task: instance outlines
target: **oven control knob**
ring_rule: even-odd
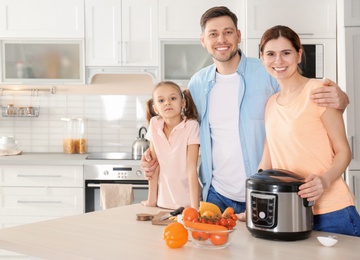
[[[137,176],[140,177],[143,175],[141,170],[137,170],[136,173]]]
[[[106,176],[110,174],[109,173],[106,169],[103,174]]]

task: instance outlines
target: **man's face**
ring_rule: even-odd
[[[230,17],[226,16],[221,17],[213,18],[207,21],[204,32],[201,35],[200,39],[203,47],[207,49],[208,53],[216,60],[220,62],[227,62],[231,60],[236,54],[238,49],[238,44],[240,43],[241,35],[240,30],[237,30],[236,27]]]

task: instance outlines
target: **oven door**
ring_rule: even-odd
[[[147,200],[148,192],[148,180],[85,180],[85,212],[90,212],[99,210],[103,210],[100,206],[100,184],[103,183],[126,184],[131,184],[133,188],[134,199],[133,204],[139,203],[144,200]]]

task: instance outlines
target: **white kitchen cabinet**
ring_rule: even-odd
[[[345,26],[360,26],[360,0],[343,0],[344,2],[344,12],[346,15],[344,16],[344,20]]]
[[[34,218],[47,219],[84,213],[83,166],[69,166],[21,165],[2,165],[0,168],[0,222],[1,228],[5,227],[28,223]],[[5,221],[6,217],[9,219],[20,217],[22,222],[18,223],[11,222],[11,223]]]
[[[40,0],[0,0],[0,38],[60,38],[64,39],[75,38],[84,38],[84,0],[73,0],[69,1],[57,0],[46,1]]]
[[[355,165],[360,165],[360,90],[359,86],[360,78],[360,48],[359,50],[360,42],[360,26],[358,27],[349,27],[345,28],[345,68],[341,71],[345,73],[346,83],[346,91],[348,96],[350,100],[350,103],[347,108],[347,133],[352,152],[352,161],[349,167],[350,169],[359,170]]]
[[[355,196],[355,202],[358,212],[360,212],[360,170],[352,170],[348,171],[348,184],[350,188],[350,189]]]
[[[5,228],[66,216],[81,214],[84,212],[83,166],[72,166],[56,165],[52,166],[42,165],[0,165],[0,228]],[[0,249],[0,259],[28,259],[27,257]]]
[[[86,66],[158,66],[158,11],[157,0],[85,0],[85,17],[86,31],[85,36],[86,62]]]
[[[201,34],[200,19],[203,13],[208,9],[214,6],[226,6],[238,16],[238,25],[241,32],[245,27],[245,0],[239,0],[235,1],[229,0],[185,0],[181,1],[175,0],[159,0],[159,38],[176,39],[199,39]]]
[[[246,6],[247,18],[247,26],[246,28],[247,38],[260,39],[265,30],[276,25],[285,25],[291,28],[299,34],[301,38],[336,38],[336,0],[304,0],[300,1],[296,0],[289,0],[285,1],[281,0],[247,0]]]

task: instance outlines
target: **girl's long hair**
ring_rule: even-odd
[[[194,102],[190,93],[188,89],[186,89],[182,91],[180,87],[175,83],[171,81],[162,81],[155,85],[153,92],[159,87],[165,85],[170,85],[177,89],[182,97],[185,99],[185,107],[183,111],[183,115],[188,119],[190,119],[199,120],[199,116]],[[149,123],[150,123],[150,119],[155,116],[157,116],[153,108],[153,98],[150,98],[146,103],[146,118],[148,122]]]

